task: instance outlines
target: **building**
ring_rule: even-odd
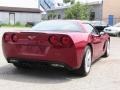
[[[61,0],[62,1],[52,0],[38,0],[40,6],[46,11],[52,9],[54,9],[58,7],[63,5],[63,1]]]
[[[102,8],[103,10],[102,2],[100,1],[94,1],[96,2],[91,2],[87,3],[90,7],[90,20],[97,20],[101,21],[102,19]]]
[[[53,0],[39,0],[39,4],[45,11],[49,9],[53,9],[55,6],[53,2],[51,1]]]
[[[102,17],[104,21],[108,22],[110,25],[116,24],[116,23],[120,22],[120,0],[104,0],[103,3],[103,17]]]
[[[6,7],[0,6],[0,22],[6,24],[13,24],[18,23],[25,24],[29,22],[36,23],[41,21],[41,14],[39,13],[41,13],[40,9],[36,8],[27,8],[13,7]]]
[[[47,10],[46,13],[48,14],[42,15],[42,19],[45,20],[58,19],[64,19],[65,15],[65,13],[64,13],[67,8],[69,8],[69,6],[64,6],[60,7],[57,7],[53,9]]]
[[[33,23],[37,23],[41,21],[41,12],[43,12],[39,9],[38,0],[13,0],[15,1],[13,4],[12,0],[1,0],[0,3],[0,23],[7,24],[14,24],[18,23],[25,24],[29,22]]]
[[[46,13],[46,15],[42,15],[42,18],[45,19],[64,19],[65,15],[64,11],[72,5],[67,5],[65,6],[61,6],[51,9],[46,10],[47,15]],[[97,1],[93,2],[86,3],[90,8],[90,20],[100,20],[98,21],[102,20],[102,2]]]

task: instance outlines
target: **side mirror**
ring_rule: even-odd
[[[100,32],[100,35],[104,35],[106,33],[104,32]]]

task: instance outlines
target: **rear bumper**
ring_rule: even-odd
[[[72,69],[77,69],[81,66],[82,60],[82,58],[83,54],[82,56],[83,49],[76,50],[75,48],[59,48],[61,49],[57,48],[59,49],[52,48],[50,47],[48,51],[45,55],[42,55],[38,53],[34,54],[36,53],[29,53],[21,52],[19,46],[11,44],[4,44],[3,42],[3,50],[5,58],[8,60],[9,63],[11,59],[16,60],[22,61],[33,62],[45,62],[58,64],[66,66]]]

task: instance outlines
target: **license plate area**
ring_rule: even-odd
[[[44,54],[45,52],[45,48],[47,47],[43,46],[39,46],[29,45],[22,45],[21,47],[21,51],[22,53],[33,54]]]

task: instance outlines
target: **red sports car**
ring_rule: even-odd
[[[96,29],[90,24],[86,22],[77,20],[51,20],[49,21],[45,21],[41,22],[33,27],[32,30],[23,31],[19,32],[8,32],[4,33],[2,41],[3,50],[5,58],[7,59],[8,63],[12,63],[17,67],[28,67],[26,66],[32,65],[36,63],[45,63],[56,66],[63,66],[69,69],[74,70],[77,74],[86,76],[90,71],[91,65],[94,61],[102,56],[107,57],[109,56],[110,48],[110,39],[109,35],[103,32],[98,32],[98,30]]]

